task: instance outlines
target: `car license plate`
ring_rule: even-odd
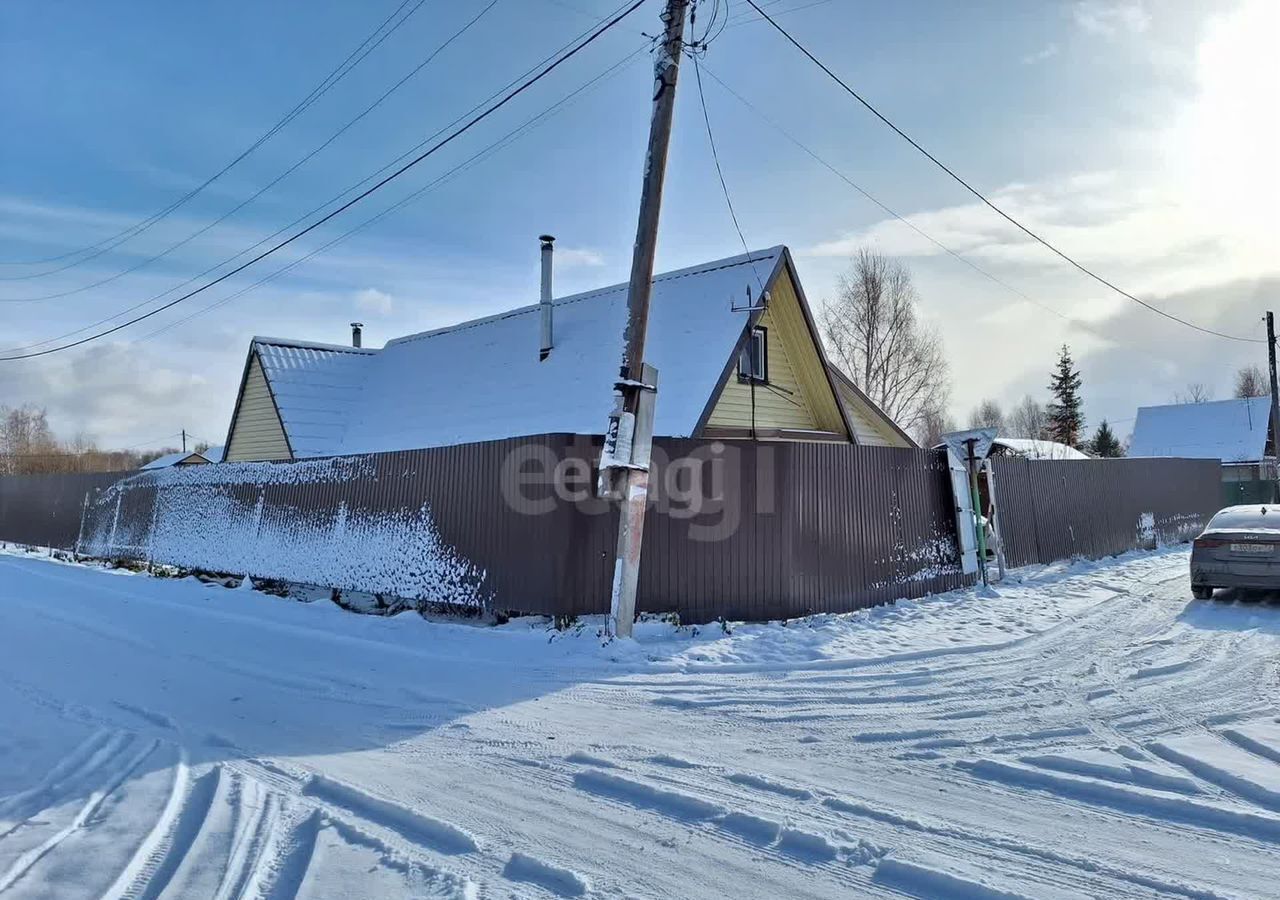
[[[1267,553],[1271,553],[1273,549],[1273,545],[1269,544],[1255,543],[1234,543],[1230,545],[1231,551],[1237,553],[1262,554]]]

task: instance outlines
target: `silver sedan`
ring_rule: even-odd
[[[1229,507],[1215,514],[1202,533],[1194,540],[1190,564],[1190,573],[1193,596],[1198,599],[1211,599],[1215,588],[1280,589],[1280,505],[1255,504]]]

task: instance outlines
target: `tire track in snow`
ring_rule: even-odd
[[[776,819],[761,815],[750,802],[742,806],[740,794],[729,800],[710,799],[666,786],[658,787],[614,771],[626,771],[616,764],[609,772],[592,769],[569,774],[550,768],[541,769],[549,783],[557,783],[555,776],[569,776],[574,787],[624,806],[647,811],[687,826],[698,828],[701,835],[737,848],[750,855],[768,854],[773,861],[813,875],[822,874],[845,886],[846,891],[864,886],[869,873],[865,868],[886,852],[865,840],[844,834],[826,834],[811,829],[812,823],[798,824],[794,815],[778,815]],[[781,798],[796,799],[787,793],[776,790],[768,792]],[[777,782],[769,782],[777,788],[785,787]]]
[[[821,796],[822,791],[764,776],[747,776],[710,765],[698,769],[707,778],[722,777],[722,789],[713,781],[699,781],[696,799],[729,811],[725,815],[690,824],[714,827],[707,834],[756,852],[765,851],[781,862],[815,874],[823,872],[847,884],[856,872],[877,873],[882,859],[905,851],[910,857],[926,851],[909,841],[905,849],[886,849],[879,839],[853,838],[845,831],[849,815],[857,811],[856,805]],[[1169,893],[1208,900],[1216,895],[1122,869],[1108,869],[1085,858],[1072,859],[1014,841],[956,829],[926,829],[904,816],[887,813],[862,818],[924,836],[935,857],[958,856],[984,858],[992,871],[1009,870],[1013,861],[1018,876],[1006,871],[1002,877],[1041,886],[1031,894],[1037,897],[1050,888],[1070,894],[1080,888],[1071,878],[1082,873],[1107,885],[1098,895],[1118,895],[1126,887],[1157,888]],[[959,873],[942,873],[954,883],[968,885],[973,897],[1000,896],[1000,892]],[[661,812],[661,800],[646,801],[643,796],[637,806]],[[637,793],[646,794],[643,783],[627,778]],[[750,788],[750,797],[726,789],[733,787]],[[615,761],[612,771],[628,771]],[[1073,876],[1063,875],[1064,863]],[[678,783],[688,790],[688,781]]]
[[[269,845],[279,826],[280,798],[268,792],[259,782],[235,772],[235,815],[230,853],[219,885],[213,900],[231,900],[247,896],[247,885],[263,863],[263,850]]]
[[[503,876],[509,880],[534,884],[558,896],[570,898],[583,896],[591,890],[590,883],[584,876],[567,868],[553,864],[520,852],[514,852],[503,870]]]
[[[0,877],[0,893],[6,891],[23,876],[46,855],[73,833],[82,828],[101,806],[106,797],[113,793],[144,760],[154,752],[159,745],[158,740],[151,740],[145,744],[141,750],[126,759],[124,763],[108,769],[102,786],[92,791],[71,822],[36,847],[21,855]]]
[[[309,809],[300,817],[296,816],[283,828],[274,822],[261,853],[244,889],[239,896],[248,900],[293,900],[300,890],[311,862],[321,824],[322,814],[318,809]]]
[[[133,739],[131,734],[124,732],[114,732],[109,734],[105,741],[95,742],[94,748],[88,758],[78,765],[69,767],[60,778],[41,788],[25,794],[20,803],[15,801],[13,813],[18,818],[0,837],[6,837],[16,832],[38,815],[71,799],[93,781],[93,777],[98,770],[123,752]]]
[[[1053,773],[988,758],[962,762],[961,767],[975,776],[1016,788],[1030,788],[1049,792],[1070,800],[1083,801],[1110,807],[1124,813],[1156,820],[1164,826],[1175,823],[1235,834],[1252,840],[1280,844],[1280,818],[1220,804],[1154,790],[1144,790],[1077,776]]]
[[[451,823],[425,814],[321,775],[313,775],[303,788],[302,795],[327,806],[336,807],[397,833],[407,840],[439,853],[450,855],[473,853],[479,850],[480,846],[474,835]]]
[[[191,849],[210,812],[220,782],[221,768],[216,766],[192,782],[190,775],[189,759],[185,748],[180,748],[172,789],[168,801],[155,826],[113,884],[104,894],[102,900],[155,900],[164,890]]]
[[[85,770],[105,743],[112,739],[114,733],[107,729],[99,729],[91,734],[62,758],[33,786],[0,799],[0,839],[15,831],[28,816],[50,805],[46,799],[59,784]],[[18,821],[9,821],[14,816],[18,816]]]
[[[1110,895],[1119,895],[1121,885],[1201,900],[1216,900],[1222,896],[1195,886],[1104,863],[1085,855],[1075,856],[999,833],[978,831],[940,822],[935,823],[894,810],[840,797],[819,789],[757,775],[761,786],[716,766],[701,767],[702,772],[720,774],[728,783],[760,792],[762,804],[743,803],[741,797],[715,791],[710,783],[701,786],[713,793],[712,801],[726,806],[751,808],[769,818],[748,814],[743,821],[722,822],[720,827],[741,828],[752,844],[769,844],[779,836],[780,822],[796,820],[802,814],[813,827],[828,831],[838,830],[840,820],[852,817],[889,826],[899,831],[940,840],[931,853],[941,857],[989,856],[1008,865],[1010,854],[1021,861],[1019,871],[1027,880],[1044,879],[1046,884],[1057,880],[1069,893],[1081,890],[1078,883],[1066,881],[1061,875],[1062,868],[1111,883]],[[909,857],[921,849],[909,841],[904,848],[878,849],[872,858],[863,860],[878,870],[881,859],[905,853]],[[978,890],[982,883],[944,872],[958,884],[968,884],[971,892],[962,896],[984,897],[1001,895]],[[807,847],[807,837],[804,832],[792,837],[792,846]],[[816,845],[813,851],[820,856],[827,851]],[[824,817],[820,811],[831,812],[835,817]]]
[[[780,838],[784,822],[805,818],[807,829],[816,826],[821,831],[836,832],[849,817],[890,826],[897,832],[922,836],[936,855],[991,857],[992,865],[1019,860],[1018,871],[1032,883],[1056,884],[1070,893],[1080,889],[1079,882],[1069,880],[1080,875],[1109,886],[1090,888],[1099,894],[1116,896],[1136,888],[1202,900],[1212,900],[1220,895],[1199,887],[1140,871],[1106,864],[1086,855],[1075,856],[1009,836],[924,820],[881,807],[845,799],[802,784],[784,783],[766,776],[739,777],[743,774],[715,766],[684,761],[704,778],[718,775],[733,786],[755,789],[759,802],[744,800],[740,794],[716,790],[713,782],[699,782],[699,797],[732,811],[715,825],[721,830],[738,834],[747,846],[766,847]],[[874,866],[880,855],[905,853],[912,856],[914,841],[902,850],[879,850],[875,858],[860,860]],[[673,786],[689,787],[688,776],[667,776]],[[796,834],[789,843],[806,848],[806,838]],[[657,770],[644,773],[661,780],[666,773]],[[610,771],[627,771],[620,763],[608,760],[614,768]],[[811,845],[818,857],[828,853],[818,845]],[[539,766],[546,776],[554,776],[555,771]],[[801,796],[807,793],[815,799],[807,802]],[[752,783],[757,779],[768,788]],[[652,757],[638,761],[653,763]],[[956,874],[957,883],[966,880]]]

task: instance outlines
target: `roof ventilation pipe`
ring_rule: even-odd
[[[362,344],[362,323],[356,322],[351,322],[352,335],[351,340],[353,348],[361,348]]]
[[[546,360],[553,346],[552,264],[554,236],[544,234],[539,237],[541,244],[541,287],[539,309],[540,307],[540,360]]]

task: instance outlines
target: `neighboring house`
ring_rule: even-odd
[[[172,453],[159,457],[142,466],[140,470],[150,470],[167,468],[174,466],[200,465],[223,461],[223,447],[208,447],[206,450],[189,452],[183,451]]]
[[[1069,445],[1048,440],[1017,438],[998,438],[993,441],[991,456],[1007,456],[1037,460],[1060,460],[1064,459],[1077,460],[1093,458],[1087,454]]]
[[[398,338],[377,349],[268,338],[251,340],[227,441],[227,461],[292,459],[443,446],[541,433],[602,434],[612,407],[627,309],[626,283],[554,300],[550,305],[553,338],[550,352],[540,357],[540,303],[449,327]],[[839,377],[829,368],[788,249],[779,247],[655,276],[645,357],[659,372],[655,432],[659,436],[851,442],[911,447],[911,441],[856,389],[838,392]],[[767,307],[746,309],[749,297],[769,296]]]
[[[1128,453],[1132,457],[1216,458],[1221,461],[1225,500],[1229,502],[1251,502],[1271,499],[1274,452],[1270,438],[1270,395],[1263,397],[1139,408]]]

